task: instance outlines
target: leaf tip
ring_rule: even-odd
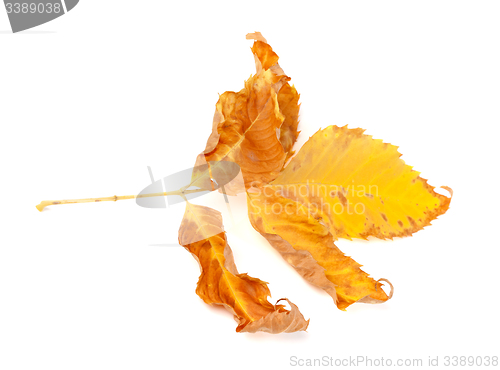
[[[452,188],[451,188],[447,186],[442,186],[439,188],[441,188],[449,192],[450,196],[449,198],[451,199],[453,196],[453,192]]]
[[[391,289],[389,294],[387,300],[391,299],[393,296],[394,291],[394,287],[392,283],[387,279],[383,278],[381,278],[377,280],[377,283],[381,281],[388,283]],[[377,284],[375,289],[377,290]]]
[[[249,40],[261,41],[267,43],[267,41],[260,32],[257,31],[253,33],[249,33],[246,35],[246,39]]]

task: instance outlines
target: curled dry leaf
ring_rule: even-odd
[[[192,253],[200,264],[201,274],[197,286],[196,293],[208,304],[222,305],[234,314],[235,319],[238,323],[237,332],[251,332],[262,331],[272,333],[290,332],[306,330],[310,320],[306,321],[298,309],[293,303],[289,302],[291,309],[287,310],[280,304],[272,305],[267,298],[270,294],[267,283],[237,271],[231,250],[227,242],[223,227],[221,214],[216,210],[187,202],[184,217],[179,232],[179,243]]]
[[[280,134],[279,139],[287,156],[286,161],[294,154],[292,148],[298,137],[300,131],[297,131],[299,120],[299,111],[300,105],[298,102],[300,96],[294,86],[288,83],[289,77],[280,80],[278,95],[278,102],[280,110],[285,118],[284,122],[280,128]],[[279,58],[263,36],[258,32],[247,35],[247,39],[255,39],[252,49],[255,59],[257,71],[270,69],[277,75],[282,76],[286,76],[278,63]]]
[[[275,306],[275,311],[263,317],[256,321],[250,323],[240,331],[243,332],[256,333],[254,332],[262,331],[274,334],[279,333],[290,333],[298,331],[306,331],[309,321],[310,320],[305,321],[297,306],[285,298],[286,299],[280,299]],[[290,306],[290,311],[286,310],[283,305],[277,305],[281,300],[286,300]]]
[[[381,288],[382,284],[372,279],[361,269],[361,265],[342,253],[334,244],[334,236],[322,222],[320,218],[315,218],[306,205],[280,195],[266,187],[259,189],[252,188],[247,192],[249,217],[253,227],[266,238],[269,242],[308,282],[323,289],[333,298],[339,309],[343,310],[355,302],[380,303],[385,302],[389,298]]]
[[[298,136],[299,95],[294,87],[288,84],[289,77],[285,75],[278,63],[278,57],[260,33],[248,34],[247,38],[256,40],[252,48],[255,58],[257,73],[245,82],[245,87],[239,92],[226,92],[221,95],[216,105],[212,129],[212,133],[209,138],[204,152],[199,155],[196,162],[197,166],[213,161],[231,161],[237,163],[241,168],[243,179],[241,183],[234,182],[228,185],[225,190],[228,194],[235,194],[243,191],[252,184],[264,184],[274,179],[282,169],[287,159],[293,154],[291,150]],[[193,174],[193,183],[201,175],[196,170]]]

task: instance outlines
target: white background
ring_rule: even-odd
[[[492,1],[219,2],[101,1],[82,0],[72,11],[57,20],[20,34],[11,34],[6,13],[0,7],[0,139],[2,216],[0,239],[0,369],[169,369],[198,366],[245,369],[289,368],[291,355],[301,358],[368,356],[373,359],[424,359],[439,357],[441,367],[445,356],[499,356],[498,138],[500,119],[500,2]],[[279,335],[235,333],[236,323],[226,310],[204,304],[194,291],[200,270],[194,258],[175,242],[184,206],[158,210],[140,208],[132,201],[55,206],[40,214],[34,207],[42,200],[136,194],[149,184],[148,165],[157,179],[192,166],[197,154],[205,148],[218,95],[227,90],[239,91],[255,67],[246,33],[260,30],[280,57],[280,63],[302,96],[299,146],[320,128],[333,124],[365,128],[367,133],[399,146],[404,159],[435,186],[449,185],[455,192],[449,211],[413,237],[384,242],[338,241],[339,248],[359,262],[373,278],[389,278],[396,288],[393,299],[382,305],[355,304],[342,313],[327,294],[307,284],[252,228],[246,216],[244,196],[231,200],[232,220],[219,194],[198,198],[197,204],[212,205],[222,211],[238,269],[270,283],[271,303],[288,296],[311,321],[307,332]]]

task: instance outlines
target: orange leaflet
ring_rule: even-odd
[[[192,253],[200,264],[201,272],[197,287],[196,292],[207,304],[223,305],[227,309],[234,314],[235,319],[238,323],[237,332],[251,332],[262,331],[272,333],[290,332],[306,330],[310,320],[306,321],[296,306],[287,300],[291,308],[290,310],[285,309],[283,305],[278,304],[274,305],[268,302],[267,298],[270,294],[267,283],[243,273],[238,273],[234,261],[231,249],[227,243],[226,236],[223,230],[221,214],[215,210],[210,208],[187,203],[185,214],[179,232],[179,243]]]
[[[197,158],[196,165],[201,165],[211,161],[233,161],[241,167],[244,182],[239,184],[235,182],[228,185],[225,190],[232,195],[241,192],[253,184],[264,184],[274,179],[282,169],[285,163],[293,153],[292,148],[299,133],[297,129],[299,121],[299,95],[294,87],[288,84],[289,77],[285,75],[277,62],[278,57],[259,32],[247,35],[247,39],[256,39],[252,48],[255,58],[257,73],[245,81],[245,87],[239,92],[226,92],[221,95],[216,105],[212,130],[205,149]],[[193,172],[193,181],[202,174]]]

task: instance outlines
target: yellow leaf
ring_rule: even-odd
[[[201,272],[197,287],[196,292],[207,304],[223,305],[227,309],[234,314],[235,319],[238,323],[237,332],[251,332],[262,331],[271,333],[292,332],[307,329],[308,323],[294,304],[289,302],[291,309],[287,311],[282,304],[271,305],[267,298],[270,294],[267,283],[243,273],[238,273],[234,261],[232,252],[227,242],[225,233],[223,229],[221,214],[215,210],[210,208],[196,205],[186,202],[186,209],[179,233],[179,243],[192,253],[200,264]]]
[[[278,192],[284,196],[307,206],[310,212],[325,223],[335,238],[365,238],[372,236],[383,239],[410,235],[428,225],[434,219],[448,210],[451,198],[436,193],[431,185],[401,159],[396,147],[363,134],[363,129],[349,129],[345,127],[330,126],[318,132],[309,139],[276,179],[266,186],[268,191]]]

